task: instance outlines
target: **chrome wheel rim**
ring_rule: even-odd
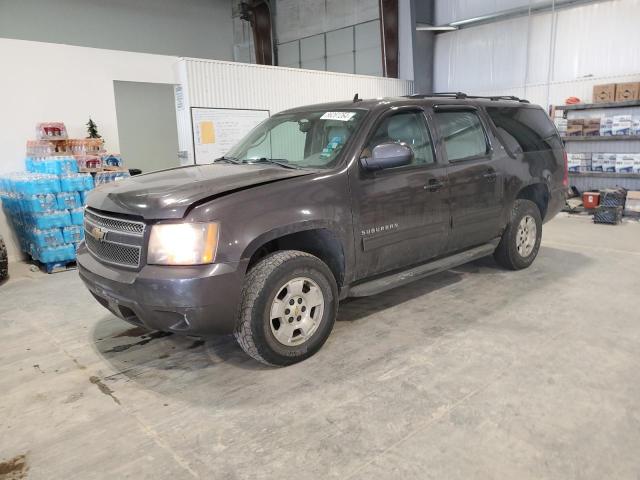
[[[531,215],[526,215],[521,220],[518,227],[516,238],[516,244],[517,250],[521,257],[528,257],[532,252],[535,246],[537,235],[537,228],[535,220]]]
[[[322,319],[325,301],[322,291],[316,282],[306,277],[298,277],[287,282],[278,289],[271,306],[269,321],[272,334],[277,341],[286,346],[296,346],[304,343],[311,338],[318,328]]]

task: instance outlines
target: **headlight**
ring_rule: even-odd
[[[174,265],[195,265],[213,263],[217,248],[219,224],[215,223],[181,223],[179,224],[157,224],[152,227],[149,243],[147,260],[147,264]]]

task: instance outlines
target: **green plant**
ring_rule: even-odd
[[[88,134],[89,134],[87,138],[101,138],[101,136],[98,132],[98,128],[91,118],[89,118],[89,120],[87,124],[87,130]]]

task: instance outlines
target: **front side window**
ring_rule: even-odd
[[[414,153],[413,165],[417,165],[434,163],[432,145],[429,133],[427,129],[424,117],[421,112],[403,112],[387,117],[383,120],[373,135],[367,146],[368,152],[371,152],[374,147],[382,143],[404,143],[411,147]]]
[[[483,156],[488,152],[488,147],[485,132],[478,116],[474,111],[444,111],[435,113],[436,120],[441,135],[443,139],[448,159],[451,162],[459,161],[474,157]]]
[[[352,111],[318,111],[276,115],[259,125],[225,155],[226,158],[243,163],[258,163],[266,161],[276,161],[297,168],[331,168],[337,163],[339,155],[349,139],[359,126],[365,112],[361,110]]]

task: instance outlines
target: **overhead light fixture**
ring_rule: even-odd
[[[437,26],[427,24],[417,23],[416,26],[416,31],[448,31],[457,30],[456,26],[449,25],[445,25]]]

